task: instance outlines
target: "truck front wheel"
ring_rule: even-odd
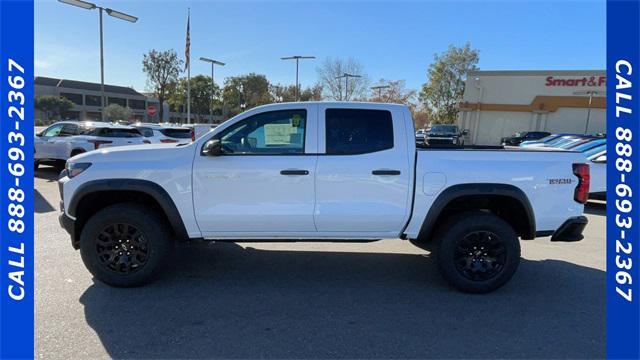
[[[128,287],[141,285],[149,281],[160,269],[171,250],[173,243],[169,235],[171,233],[162,219],[152,208],[133,203],[125,203],[109,206],[99,211],[89,219],[82,230],[80,241],[80,249],[82,260],[89,271],[99,280],[110,285],[120,287]]]
[[[509,224],[494,214],[482,212],[465,212],[449,218],[438,230],[436,235],[437,247],[437,259],[442,276],[454,287],[464,292],[475,293],[486,293],[496,290],[510,280],[516,271],[520,261],[520,244],[516,233]]]

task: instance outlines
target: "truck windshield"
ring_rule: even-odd
[[[453,125],[435,125],[431,128],[431,132],[442,132],[453,133],[457,132],[457,126]]]

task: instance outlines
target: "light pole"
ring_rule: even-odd
[[[345,95],[344,100],[347,101],[348,99],[348,79],[351,78],[359,78],[363,77],[361,75],[357,75],[346,73],[342,74],[344,75],[338,76],[335,79],[345,78]]]
[[[378,92],[378,99],[382,100],[382,96],[381,98],[382,93],[382,89],[385,89],[390,88],[390,85],[377,85],[379,86],[374,86],[370,88],[375,91],[376,89]]]
[[[106,11],[108,15],[116,18],[134,23],[138,20],[138,18],[109,8],[104,8],[93,3],[87,2],[80,0],[58,0],[59,2],[79,7],[88,10],[99,9],[100,43],[100,61],[101,83],[101,117],[102,121],[105,121],[105,114],[104,109],[106,104],[106,100],[104,88],[104,66],[103,43],[103,11]]]
[[[588,95],[589,97],[588,104],[588,108],[586,121],[585,130],[585,135],[587,134],[590,120],[590,115],[591,111],[592,101],[594,95],[606,95],[606,92],[602,91],[592,90],[585,90],[583,91],[577,91],[572,94],[577,95]]]
[[[200,60],[211,64],[211,94],[210,113],[210,117],[211,115],[210,121],[213,122],[213,111],[214,91],[215,84],[214,79],[214,65],[219,65],[224,67],[225,63],[211,59],[203,57],[200,57]]]
[[[295,97],[295,101],[299,101],[299,79],[298,75],[299,71],[299,60],[304,59],[315,59],[315,57],[313,56],[304,56],[294,55],[296,56],[282,57],[281,60],[295,60],[296,62],[296,78]]]

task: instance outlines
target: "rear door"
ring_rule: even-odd
[[[321,105],[319,109],[319,131],[318,142],[320,151],[316,173],[316,202],[314,217],[318,232],[332,234],[341,233],[345,236],[363,237],[390,236],[399,234],[409,216],[413,159],[409,154],[407,133],[413,134],[413,129],[409,130],[405,129],[404,113],[398,108],[390,108],[398,110],[374,109],[363,109],[345,104],[340,106]]]

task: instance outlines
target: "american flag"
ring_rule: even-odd
[[[185,57],[186,61],[185,62],[185,69],[186,71],[189,67],[190,63],[190,11],[188,15],[187,29],[186,36]]]

